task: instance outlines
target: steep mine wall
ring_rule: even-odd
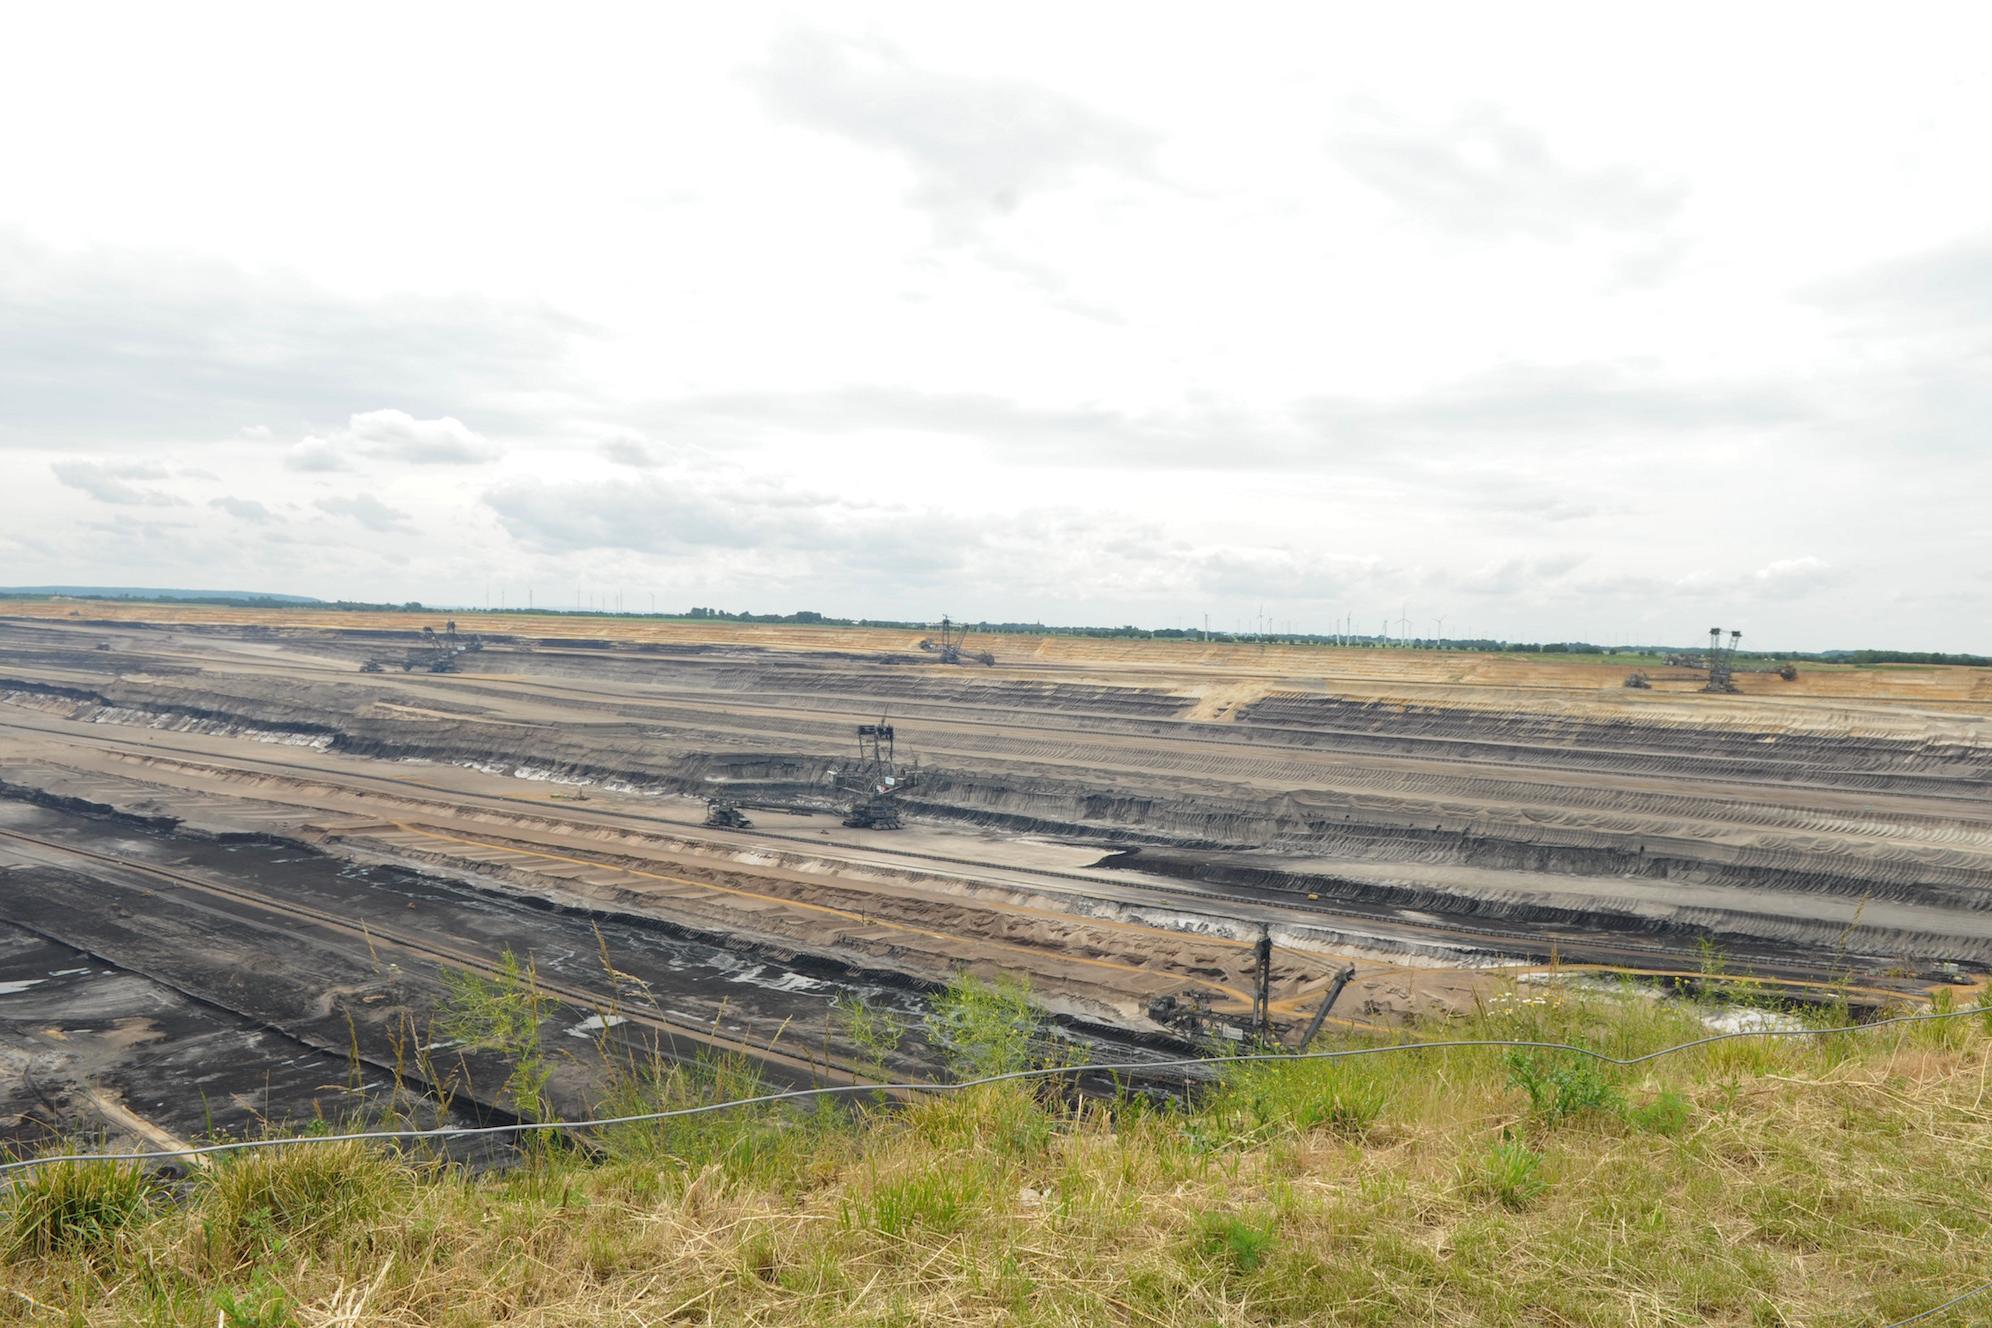
[[[1356,702],[1277,693],[1240,709],[1237,724],[1256,731],[1275,731],[1293,745],[1400,755],[1444,755],[1458,759],[1609,772],[1617,776],[1659,772],[1676,777],[1813,784],[1875,791],[1894,790],[1983,799],[1992,798],[1992,749],[1940,742],[1914,742],[1880,737],[1811,735],[1716,724],[1696,727],[1537,714],[1503,715]]]
[[[805,662],[773,653],[688,647],[496,649],[446,681],[313,671],[205,672],[131,669],[132,659],[38,638],[0,656],[0,700],[77,721],[238,736],[390,762],[427,761],[661,793],[721,792],[759,802],[825,808],[835,799],[831,772],[851,764],[851,720],[888,712],[923,762],[901,805],[915,817],[1144,851],[1143,866],[1215,886],[1269,884],[1366,908],[1549,927],[1605,922],[1630,934],[1750,936],[1820,949],[1847,942],[1850,909],[1894,918],[1859,925],[1927,955],[1992,957],[1977,921],[1992,911],[1992,750],[1963,740],[1774,729],[1716,705],[1702,724],[1376,703],[1281,689],[1229,706],[1222,722],[1186,722],[1199,698],[1184,688],[1025,675],[829,653]],[[1582,890],[1547,891],[1541,878],[1568,878]],[[1955,935],[1927,920],[1957,918]]]
[[[1888,886],[1953,887],[1958,906],[1973,906],[1985,877],[1968,861],[1873,862],[1861,873],[1830,870],[1793,851],[1723,843],[1680,844],[1653,828],[1653,813],[1567,824],[1471,806],[1469,816],[1432,800],[1300,790],[1274,795],[1222,779],[1156,779],[1149,786],[1102,790],[1096,777],[1041,762],[1013,761],[983,769],[929,768],[906,800],[912,811],[993,827],[1127,842],[1304,853],[1373,861],[1448,863],[1497,869],[1713,880],[1888,897]],[[415,716],[376,705],[389,690],[298,681],[191,688],[177,680],[116,680],[96,689],[0,678],[0,693],[85,721],[149,726],[164,731],[225,733],[388,760],[524,767],[545,776],[679,792],[728,791],[765,800],[828,799],[830,770],[849,759],[832,724],[796,723],[783,730],[792,750],[741,750],[737,733],[636,723],[520,728],[518,724]],[[1849,739],[1849,759],[1891,792],[1918,791],[1924,777],[1940,779],[1946,791],[1992,783],[1985,753],[1952,751],[1936,756],[1908,745]],[[1614,734],[1574,721],[1564,731],[1531,725],[1537,736],[1553,736],[1564,764],[1611,753],[1579,744],[1616,739],[1623,750],[1674,762],[1661,740],[1679,744],[1680,734]],[[1813,777],[1839,753],[1815,738],[1795,768],[1764,760],[1756,763],[1780,775]],[[1393,743],[1392,716],[1358,707],[1365,736]],[[1685,816],[1708,808],[1677,795],[1668,811]],[[1446,716],[1427,714],[1406,722],[1429,734]],[[1454,726],[1476,732],[1479,716],[1467,716]],[[1577,790],[1572,801],[1597,803],[1589,790]]]

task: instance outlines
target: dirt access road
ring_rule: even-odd
[[[0,776],[15,792],[174,821],[187,836],[257,833],[368,863],[414,865],[547,906],[654,920],[778,962],[819,962],[917,989],[961,967],[1026,974],[1053,1008],[1073,1019],[1158,1031],[1150,1011],[1197,1002],[1236,1022],[1250,1005],[1260,929],[1275,936],[1274,1018],[1290,1028],[1346,959],[1361,973],[1336,1013],[1363,1020],[1472,1003],[1490,964],[1559,960],[1693,973],[1712,946],[1730,969],[1785,981],[1910,990],[1992,962],[1992,674],[1967,668],[1805,670],[1796,682],[1745,674],[1742,696],[1700,696],[1680,682],[1629,692],[1613,665],[1446,653],[992,636],[996,667],[940,665],[914,633],[513,615],[458,617],[486,645],[455,674],[358,671],[369,656],[399,657],[438,616],[42,602],[0,606]],[[903,832],[869,835],[837,824],[832,772],[852,763],[855,726],[885,714],[917,767]],[[729,833],[700,826],[707,793],[752,803],[753,830]]]

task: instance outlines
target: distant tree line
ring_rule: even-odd
[[[819,612],[803,610],[785,614],[756,614],[746,611],[735,612],[705,607],[694,607],[681,617],[696,620],[723,620],[748,622],[851,625],[848,620],[828,619]],[[679,615],[665,614],[652,616],[674,617]]]
[[[1223,644],[1280,644],[1394,649],[1407,643],[1395,637],[1268,632],[1231,632],[1198,628],[1142,628],[1134,626],[1049,626],[1039,622],[975,622],[958,624],[970,632],[1094,638],[1210,641]],[[479,612],[519,615],[557,613],[563,616],[737,622],[915,630],[931,630],[932,621],[840,618],[805,609],[787,613],[757,613],[698,606],[684,613],[508,607]],[[1992,656],[1966,653],[1861,649],[1812,652],[1737,651],[1738,659],[1811,661],[1857,665],[1902,664],[1992,667]],[[1442,643],[1447,649],[1494,653],[1655,656],[1701,653],[1702,646],[1627,645],[1615,648],[1587,642],[1514,642],[1496,639],[1447,637]],[[472,611],[475,606],[428,606],[418,601],[395,603],[342,600],[326,602],[283,596],[225,596],[201,591],[198,603],[248,608],[299,607],[330,611],[435,613]],[[185,604],[192,596],[109,590],[97,594],[6,591],[21,599],[115,600],[129,602]],[[1416,638],[1408,644],[1428,648],[1442,644],[1435,638]]]
[[[1805,656],[1825,661],[1859,664],[1922,664],[1992,666],[1992,657],[1967,653],[1917,652],[1862,649],[1849,651],[1843,650],[1821,652],[1815,656]]]

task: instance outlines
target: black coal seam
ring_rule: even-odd
[[[51,810],[90,817],[114,817],[126,823],[154,830],[177,831],[182,825],[180,818],[169,816],[148,816],[120,811],[108,805],[70,796],[57,794],[33,786],[23,785],[0,779],[0,798],[26,802]],[[201,832],[190,829],[182,832],[199,838]]]
[[[945,989],[947,983],[918,977],[900,971],[854,964],[763,942],[749,941],[736,933],[702,929],[663,918],[604,907],[566,903],[540,895],[502,891],[478,882],[476,868],[453,870],[445,867],[433,872],[398,866],[414,875],[444,881],[488,899],[581,920],[604,921],[685,941],[708,945],[798,971],[805,975],[889,987],[919,995],[932,995]],[[1059,1027],[1161,1050],[1179,1050],[1196,1044],[1143,1031],[1105,1025],[1062,1014],[1051,1017]],[[309,853],[318,851],[309,846],[298,845]]]
[[[111,704],[104,695],[96,691],[20,678],[0,678],[0,692],[11,691],[77,701]]]
[[[927,787],[963,794],[957,802],[907,798],[907,810],[940,820],[1019,832],[1079,835],[1107,844],[1170,844],[1203,850],[1258,849],[1281,842],[1310,853],[1342,851],[1377,860],[1399,856],[1406,843],[1437,850],[1444,861],[1484,867],[1659,879],[1682,878],[1838,895],[1951,904],[1971,911],[1992,908],[1992,897],[1975,888],[1976,875],[1959,868],[1881,864],[1878,875],[1858,876],[1747,860],[1759,850],[1727,848],[1728,862],[1635,851],[1609,845],[1574,843],[1550,828],[1538,828],[1539,839],[1521,840],[1464,829],[1428,831],[1402,823],[1269,816],[1255,809],[1060,789],[1028,790],[930,772]],[[724,771],[728,790],[765,799],[784,798],[821,809],[820,780],[835,758],[798,758],[766,753],[713,753],[675,757],[676,770],[636,773],[620,767],[544,758],[535,763],[558,779],[625,782],[638,787],[698,796],[714,791],[707,775]],[[496,753],[480,742],[418,743],[340,733],[329,744],[338,753],[385,759],[490,760]],[[1035,801],[1039,812],[1007,812],[974,805],[979,795]],[[1158,821],[1173,824],[1168,833],[1137,826]],[[1899,879],[1913,870],[1917,880]]]
[[[1169,856],[1127,849],[1101,858],[1093,867],[1131,869],[1189,880],[1207,886],[1317,893],[1340,906],[1361,908],[1381,920],[1396,920],[1407,910],[1460,920],[1462,925],[1503,922],[1543,929],[1537,939],[1540,949],[1560,939],[1610,949],[1613,935],[1721,943],[1733,952],[1765,957],[1773,966],[1796,953],[1813,957],[1800,963],[1861,961],[1876,964],[1895,962],[1910,944],[1925,949],[1956,940],[1933,932],[1892,933],[1896,947],[1865,953],[1842,948],[1840,943],[1850,929],[1826,922],[1813,923],[1774,914],[1700,906],[1685,911],[1721,921],[1697,921],[1678,915],[1664,919],[1607,907],[1586,909],[1528,901],[1455,895],[1441,889],[1352,880],[1342,877],[1218,863],[1171,861]],[[1770,928],[1816,928],[1821,940],[1774,940],[1748,926],[1754,921]],[[1983,964],[1985,955],[1960,946],[1951,952],[1954,962]]]
[[[701,929],[644,914],[564,903],[538,895],[497,890],[478,882],[469,872],[442,871],[428,872],[388,863],[388,869],[447,883],[492,901],[578,919],[608,921],[680,940],[708,945],[786,967],[813,976],[885,986],[924,995],[940,991],[946,985],[888,969],[876,969],[744,940],[735,933]],[[167,817],[145,817],[110,806],[0,781],[0,795],[73,814],[157,830],[204,842],[261,844],[321,859],[334,859],[314,844],[266,833],[206,832]],[[1059,1026],[1163,1050],[1179,1050],[1191,1044],[1179,1040],[1062,1015],[1053,1018]]]
[[[1206,851],[1263,851],[1276,844],[1313,857],[1339,852],[1373,861],[1403,860],[1407,846],[1432,850],[1431,860],[1470,866],[1656,880],[1685,879],[1707,884],[1763,887],[1849,897],[1941,904],[1972,911],[1992,910],[1992,895],[1982,890],[1982,874],[1966,869],[1889,863],[1875,875],[1854,875],[1749,859],[1765,851],[1726,847],[1730,860],[1694,858],[1608,845],[1555,842],[1555,832],[1541,828],[1548,842],[1511,839],[1468,827],[1433,829],[1394,823],[1281,819],[1236,806],[1179,804],[1173,809],[1150,799],[1034,791],[1031,801],[1069,806],[1073,817],[1005,810],[909,798],[901,802],[908,810],[942,819],[1023,833],[1076,835],[1100,843],[1164,845]],[[1117,828],[1111,821],[1173,821],[1172,834]],[[956,785],[946,787],[970,795],[984,786],[1005,793],[1001,786]],[[1222,826],[1229,834],[1207,833]]]
[[[1773,732],[1767,729],[1678,726],[1631,719],[1602,721],[1554,716],[1500,715],[1426,707],[1392,707],[1315,697],[1285,698],[1274,696],[1244,707],[1237,722],[1354,737],[1390,737],[1391,733],[1418,735],[1421,729],[1441,726],[1483,731],[1491,736],[1484,739],[1468,734],[1438,736],[1502,744],[1514,738],[1574,750],[1605,749],[1620,754],[1707,756],[1711,746],[1736,748],[1743,757],[1760,757],[1764,746],[1774,744],[1781,750],[1827,749],[1837,755],[1864,754],[1877,758],[1926,758],[1944,754],[1982,771],[1992,758],[1983,748],[1937,740]],[[1285,723],[1267,723],[1261,716],[1273,717]],[[1323,720],[1333,720],[1337,727],[1325,727]]]
[[[1253,848],[1284,842],[1314,853],[1337,850],[1371,858],[1399,857],[1405,843],[1437,850],[1445,861],[1489,867],[1753,885],[1834,895],[1949,904],[1974,911],[1992,907],[1992,898],[1976,888],[1976,875],[1960,869],[1882,864],[1875,876],[1859,876],[1735,859],[1754,850],[1727,849],[1733,860],[1724,862],[1631,851],[1609,845],[1547,842],[1560,836],[1544,828],[1537,840],[1523,841],[1463,829],[1426,831],[1406,825],[1269,817],[1257,811],[1218,806],[1201,811],[1192,803],[1054,789],[1024,792],[1005,786],[930,774],[928,787],[1034,801],[1042,808],[1038,814],[1003,812],[963,802],[907,799],[907,810],[945,820],[1030,833],[1080,834],[1108,844],[1169,844],[1210,850]],[[717,768],[728,773],[728,788],[745,793],[805,795],[811,779],[767,780],[775,772],[797,776],[827,768],[833,758],[795,758],[755,753],[680,756],[676,771],[638,775],[613,767],[558,760],[542,761],[555,777],[631,783],[690,795],[710,792],[707,776]],[[475,743],[418,744],[339,733],[331,749],[361,756],[491,759],[490,747]],[[1171,834],[1124,828],[1130,823],[1159,820],[1175,823]],[[1900,875],[1914,871],[1919,879],[1905,882]],[[1222,826],[1230,833],[1207,833]]]
[[[1429,759],[1456,752],[1477,768],[1491,764],[1484,756],[1497,753],[1503,763],[1518,769],[1555,768],[1622,773],[1647,771],[1747,783],[1769,783],[1872,792],[1900,791],[1973,798],[1992,794],[1992,778],[1961,757],[1976,750],[1877,739],[1781,737],[1781,752],[1817,756],[1795,780],[1792,759],[1764,760],[1754,730],[1737,739],[1717,729],[1670,730],[1631,722],[1620,728],[1583,721],[1557,721],[1588,726],[1584,733],[1540,729],[1540,743],[1530,744],[1473,734],[1474,728],[1513,729],[1517,725],[1501,720],[1484,721],[1470,712],[1433,710],[1418,717],[1420,721],[1467,728],[1463,734],[1384,733],[1343,729],[1275,727],[1264,723],[1227,725],[1222,735],[1173,731],[1173,722],[1093,717],[1100,732],[1141,732],[1305,750],[1365,751]],[[312,720],[284,720],[201,707],[180,707],[199,716],[253,724],[284,724],[299,731],[334,732],[334,727]],[[1947,754],[1943,766],[1962,769],[1959,775],[1877,767],[1929,760],[1933,749]],[[134,697],[105,703],[144,708],[150,703]],[[1715,749],[1742,745],[1750,750],[1732,755]],[[1392,727],[1404,728],[1403,715],[1391,713]],[[1583,746],[1583,737],[1599,739],[1603,745]],[[1538,734],[1538,728],[1524,725],[1523,734]],[[1665,738],[1641,748],[1640,741]],[[335,731],[353,737],[349,726]],[[1848,769],[1857,756],[1865,761]]]
[[[1975,874],[1959,868],[1881,864],[1882,872],[1916,873],[1914,880],[1852,875],[1748,860],[1760,850],[1725,848],[1732,861],[1689,858],[1598,844],[1575,843],[1550,828],[1539,828],[1540,840],[1518,840],[1468,829],[1426,830],[1406,824],[1267,816],[1254,808],[1085,792],[1082,787],[1021,790],[1005,784],[928,772],[927,795],[902,798],[907,812],[950,822],[1025,833],[1078,835],[1106,844],[1170,844],[1201,850],[1256,849],[1283,842],[1313,854],[1339,850],[1380,859],[1410,843],[1438,850],[1444,860],[1465,865],[1653,879],[1685,879],[1850,896],[1944,903],[1971,910],[1992,909],[1992,897],[1974,889]],[[539,764],[558,777],[623,783],[697,796],[714,790],[705,776],[717,769],[727,772],[727,791],[765,799],[818,792],[816,779],[767,779],[767,774],[802,775],[829,767],[835,758],[793,758],[754,753],[679,756],[675,771],[632,772],[614,767],[542,759]],[[381,739],[334,740],[334,750],[368,757],[488,758],[493,754],[476,744],[420,745]],[[1037,803],[1039,812],[1005,811],[975,804],[980,795]],[[955,802],[932,798],[934,791],[960,794]],[[1159,821],[1173,823],[1168,833],[1142,825]]]
[[[1373,719],[1368,729],[1287,728],[1260,723],[1226,726],[1228,736],[1250,740],[1272,731],[1285,732],[1301,747],[1318,747],[1329,738],[1344,746],[1404,754],[1430,754],[1451,745],[1473,750],[1500,749],[1519,765],[1565,764],[1590,769],[1602,761],[1700,761],[1709,764],[1708,773],[1738,777],[1787,775],[1790,762],[1764,762],[1759,755],[1761,732],[1732,733],[1714,729],[1672,729],[1633,721],[1610,724],[1575,720],[1480,716],[1473,712],[1383,706],[1304,697],[1307,707],[1342,717],[1351,712]],[[1778,739],[1784,752],[1815,750],[1842,762],[1865,752],[1870,763],[1896,764],[1908,757],[1927,759],[1934,750],[1956,759],[1976,749],[1929,743],[1913,744],[1888,739],[1818,738],[1790,734]],[[1810,780],[1848,787],[1875,787],[1875,779],[1934,786],[1933,791],[1955,791],[1962,777],[1900,771],[1873,773],[1843,769],[1811,772]],[[22,680],[23,689],[81,698],[96,695],[107,704],[127,704],[237,722],[272,723],[281,721],[163,700],[111,698]],[[1379,733],[1375,719],[1399,730],[1438,724],[1470,730],[1463,734]],[[1555,750],[1503,741],[1511,733],[1555,744]],[[331,727],[314,721],[288,721],[304,731],[329,732]],[[1735,756],[1709,750],[1713,747],[1746,747],[1749,751]],[[1474,736],[1474,729],[1494,730],[1494,737]],[[1623,740],[1628,733],[1636,740],[1630,747]],[[1963,778],[1966,786],[1987,782]],[[1585,748],[1586,739],[1605,745]]]
[[[82,704],[95,704],[115,709],[130,710],[165,718],[178,717],[267,730],[279,730],[334,738],[341,732],[336,726],[312,720],[268,718],[226,710],[146,697],[125,699],[99,692],[20,679],[0,678],[0,691],[10,690],[74,700]]]
[[[69,948],[115,970],[131,973],[168,990],[198,1006],[227,1015],[262,1031],[275,1034],[308,1049],[344,1063],[355,1059],[392,1079],[396,1077],[418,1083],[435,1101],[441,1101],[439,1086],[412,1068],[373,1057],[349,1044],[339,1045],[319,1041],[306,1033],[247,1010],[234,1007],[130,961],[112,956],[84,943],[51,932],[40,926],[0,911],[5,922],[42,939]],[[479,1123],[516,1124],[521,1119],[498,1104],[472,1096],[470,1102],[479,1109],[474,1117]],[[459,1095],[452,1093],[450,1101],[455,1102]]]

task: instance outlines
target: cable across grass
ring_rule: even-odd
[[[789,1101],[613,1128],[587,1150],[546,1140],[507,1172],[474,1175],[434,1157],[343,1143],[220,1156],[167,1192],[127,1165],[73,1162],[26,1174],[7,1199],[0,1321],[211,1325],[736,1324],[1743,1324],[1879,1325],[1920,1313],[1992,1276],[1991,1027],[1980,1010],[1846,1036],[1726,1038],[1657,1060],[1642,1058],[1703,1028],[1688,1003],[1552,987],[1517,990],[1466,1020],[1408,1030],[1408,1037],[1455,1044],[1443,1054],[1381,1054],[1378,1038],[1334,1044],[1343,1059],[1235,1061],[1195,1100],[1074,1101],[1047,1078],[1005,1078],[892,1107],[860,1096],[842,1111]],[[1013,997],[977,1012],[953,1011],[963,1076],[1009,1057],[1032,1069],[1047,1048]],[[629,1104],[695,1104],[742,1088],[738,1064],[690,1069],[629,1090]],[[1973,1323],[1970,1301],[1923,1323]],[[1610,1048],[1603,1060],[1562,1047]]]

